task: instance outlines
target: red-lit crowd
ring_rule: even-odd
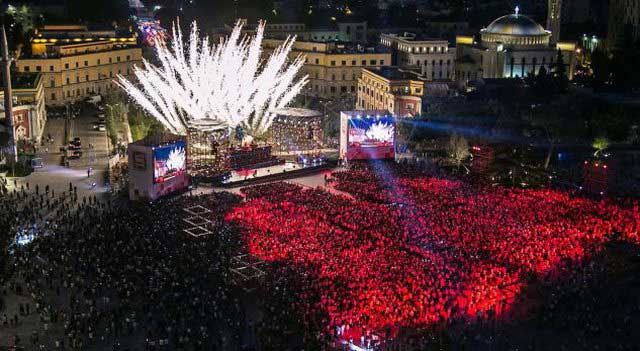
[[[606,200],[593,200],[554,190],[525,190],[475,186],[453,179],[431,177],[411,167],[383,166],[367,166],[334,173],[329,181],[335,189],[354,195],[355,200],[319,189],[306,189],[291,183],[278,183],[243,189],[248,201],[232,211],[226,217],[243,225],[250,251],[269,262],[284,261],[296,268],[292,281],[302,281],[296,307],[308,313],[322,311],[328,320],[321,321],[329,334],[361,335],[367,341],[374,334],[394,334],[403,327],[438,327],[455,320],[469,322],[513,315],[515,298],[530,281],[554,281],[569,273],[601,248],[613,236],[639,244],[640,214],[637,203],[622,206]]]

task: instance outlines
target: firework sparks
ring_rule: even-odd
[[[260,23],[254,37],[242,36],[242,24],[238,22],[229,37],[217,45],[211,43],[209,37],[201,37],[194,21],[188,40],[184,44],[182,31],[174,24],[171,44],[156,41],[156,51],[160,65],[156,66],[143,59],[143,68],[135,67],[134,73],[138,80],[137,85],[118,74],[117,84],[127,92],[129,96],[173,133],[184,135],[190,127],[211,130],[242,127],[247,135],[257,136],[263,134],[273,122],[274,111],[284,107],[298,94],[308,81],[308,76],[298,78],[298,74],[304,63],[303,55],[289,61],[289,55],[295,39],[290,37],[265,60],[261,62],[261,47],[265,23]]]

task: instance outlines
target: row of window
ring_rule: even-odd
[[[22,69],[26,72],[30,72],[31,68],[30,65],[24,65]],[[35,71],[37,72],[41,72],[42,70],[42,66],[40,65],[35,65]],[[49,69],[50,73],[55,71],[55,67],[53,65],[49,65]],[[88,67],[89,65],[89,61],[85,59],[83,63],[85,65],[82,67]],[[75,64],[75,68],[79,68],[80,66],[80,62],[76,60]],[[97,59],[96,61],[96,65],[100,65],[102,64],[101,59]],[[70,63],[65,63],[64,67],[68,70],[70,67]],[[116,62],[120,62],[122,61],[120,56],[116,56]],[[109,64],[113,63],[113,58],[109,56],[108,61]],[[132,56],[128,55],[126,57],[126,61],[130,61]]]
[[[427,66],[429,64],[428,60],[420,61],[422,60],[417,60],[416,63],[416,65],[420,66],[421,65]],[[444,62],[441,58],[438,62],[439,66],[443,66]],[[451,60],[449,59],[445,61],[447,66],[451,65]],[[434,66],[435,66],[437,61],[434,59],[435,60],[431,60],[431,65]]]
[[[368,67],[369,66],[375,66],[379,65],[383,66],[385,64],[385,60],[382,59],[380,60],[373,59],[368,61],[369,63]],[[350,62],[351,66],[358,66],[358,61],[356,60],[351,60]],[[367,60],[362,60],[360,61],[361,65],[359,66],[367,66]],[[333,60],[329,62],[331,66],[335,66],[337,65],[337,61]],[[344,60],[341,61],[341,66],[347,66],[348,61]],[[315,64],[319,64],[319,59],[315,59]]]
[[[97,93],[102,93],[102,86],[98,85],[96,90],[94,87],[87,87],[83,89],[79,88],[68,90],[63,94],[63,98],[66,94],[66,98],[79,97]],[[56,101],[57,97],[56,93],[51,93],[50,97],[50,101]],[[114,85],[111,81],[109,84],[109,88],[114,88]]]

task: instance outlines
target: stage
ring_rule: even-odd
[[[225,188],[229,188],[286,179],[303,176],[327,169],[334,168],[337,164],[331,161],[323,161],[325,162],[312,163],[304,165],[299,163],[289,162],[263,168],[232,171],[231,176],[222,181],[220,185]]]

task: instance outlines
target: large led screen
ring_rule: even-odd
[[[348,121],[347,159],[352,160],[383,159],[395,158],[394,142],[395,134],[395,126],[393,117],[351,117]]]
[[[179,141],[169,145],[158,147],[153,150],[154,166],[154,183],[162,183],[174,177],[184,174],[186,170],[186,150],[184,141]]]

